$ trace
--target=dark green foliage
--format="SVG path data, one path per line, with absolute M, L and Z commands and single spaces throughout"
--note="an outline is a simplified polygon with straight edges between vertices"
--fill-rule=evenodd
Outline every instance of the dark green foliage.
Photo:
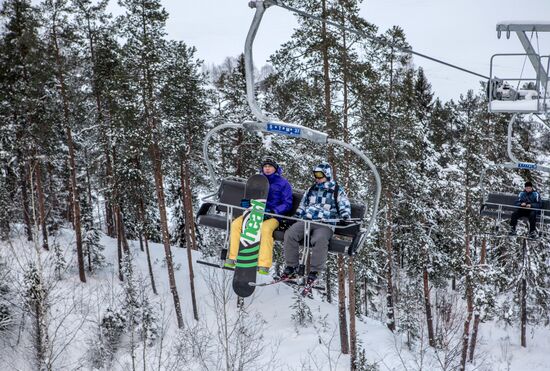
M 368 361 L 365 350 L 361 343 L 359 343 L 357 354 L 357 356 L 354 367 L 355 366 L 354 370 L 361 371 L 379 371 L 380 369 L 377 363 L 372 363 Z
M 313 316 L 309 307 L 302 296 L 297 292 L 294 296 L 294 303 L 290 306 L 293 311 L 291 317 L 295 324 L 297 328 L 302 327 L 306 327 L 313 322 Z
M 82 220 L 83 234 L 82 238 L 84 257 L 89 271 L 92 272 L 106 264 L 104 255 L 103 254 L 104 246 L 100 243 L 101 233 L 96 226 L 94 221 L 92 208 L 93 206 L 85 197 L 81 202 Z
M 127 319 L 118 311 L 111 308 L 107 308 L 101 319 L 98 330 L 98 337 L 92 341 L 91 346 L 92 350 L 89 356 L 89 360 L 92 367 L 99 368 L 103 367 L 111 361 L 116 353 L 120 345 L 121 337 L 123 334 L 126 327 Z

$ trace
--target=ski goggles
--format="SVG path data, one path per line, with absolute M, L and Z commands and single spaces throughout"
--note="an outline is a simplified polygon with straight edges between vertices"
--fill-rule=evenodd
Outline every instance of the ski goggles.
M 321 171 L 314 171 L 314 173 L 313 173 L 315 178 L 317 179 L 321 179 L 326 177 L 325 173 L 324 173 Z

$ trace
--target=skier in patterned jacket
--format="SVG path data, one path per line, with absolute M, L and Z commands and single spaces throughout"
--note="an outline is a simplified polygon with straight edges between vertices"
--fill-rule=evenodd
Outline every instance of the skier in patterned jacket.
M 315 178 L 315 183 L 304 195 L 294 217 L 320 222 L 324 222 L 329 225 L 323 225 L 311 224 L 310 233 L 310 241 L 312 250 L 311 261 L 311 268 L 307 280 L 308 284 L 312 284 L 316 280 L 319 273 L 324 271 L 328 254 L 329 243 L 335 229 L 329 226 L 341 219 L 345 220 L 351 218 L 351 205 L 344 191 L 332 178 L 332 167 L 324 161 L 313 169 L 313 174 Z M 282 278 L 294 278 L 299 264 L 299 246 L 304 237 L 304 222 L 296 222 L 286 232 L 284 238 L 284 250 L 286 265 Z

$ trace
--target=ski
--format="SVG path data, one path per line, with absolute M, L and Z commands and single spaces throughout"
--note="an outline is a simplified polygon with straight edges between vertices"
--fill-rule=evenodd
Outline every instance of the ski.
M 323 293 L 325 292 L 325 287 L 314 285 L 310 285 L 308 286 L 300 282 L 302 277 L 287 279 L 274 279 L 271 281 L 259 283 L 253 282 L 249 282 L 249 285 L 255 287 L 265 287 L 277 284 L 282 283 L 294 288 L 299 288 L 303 287 L 304 288 L 301 293 L 304 291 L 306 291 L 303 296 L 305 296 L 314 289 L 315 289 Z
M 297 278 L 287 278 L 283 279 L 279 278 L 276 278 L 271 281 L 259 283 L 255 282 L 251 282 L 247 283 L 251 286 L 258 287 L 263 287 L 272 285 L 280 283 L 289 283 L 299 284 L 297 280 Z
M 234 268 L 224 266 L 223 264 L 210 262 L 201 260 L 196 260 L 196 263 L 203 265 L 212 267 L 216 268 L 220 268 L 226 270 L 234 271 Z

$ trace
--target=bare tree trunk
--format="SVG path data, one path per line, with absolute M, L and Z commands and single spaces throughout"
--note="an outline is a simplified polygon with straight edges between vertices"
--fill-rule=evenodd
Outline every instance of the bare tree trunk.
M 332 117 L 331 100 L 331 86 L 329 62 L 329 41 L 328 39 L 326 23 L 322 21 L 321 26 L 321 50 L 323 66 L 324 99 L 324 112 L 325 124 L 330 137 L 335 138 L 337 129 Z M 330 145 L 328 148 L 328 162 L 333 166 L 333 176 L 336 180 L 336 165 L 334 151 Z M 328 20 L 327 0 L 322 0 L 322 12 L 321 16 L 323 20 Z
M 67 179 L 67 188 L 68 192 L 66 201 L 67 205 L 66 214 L 66 219 L 71 223 L 71 227 L 75 230 L 74 216 L 73 195 L 73 189 L 70 176 Z M 67 168 L 69 169 L 70 167 L 68 159 L 67 160 Z
M 338 296 L 339 318 L 340 341 L 341 343 L 341 352 L 344 354 L 349 354 L 349 345 L 348 332 L 346 312 L 346 298 L 345 275 L 345 264 L 343 256 L 340 253 L 337 257 L 338 277 Z
M 141 231 L 138 231 L 138 238 L 140 247 L 140 251 L 143 252 L 144 252 L 143 235 Z
M 395 299 L 393 284 L 393 257 L 394 253 L 393 248 L 393 233 L 392 228 L 393 224 L 392 205 L 392 196 L 391 191 L 387 188 L 386 195 L 387 209 L 385 239 L 387 259 L 386 282 L 387 280 L 387 296 L 386 300 L 387 306 L 387 315 L 388 319 L 387 326 L 393 332 L 396 328 L 394 297 Z M 390 57 L 390 77 L 388 93 L 388 142 L 390 146 L 393 146 L 393 128 L 391 115 L 393 110 L 393 98 L 394 78 L 393 74 L 394 52 L 392 47 Z M 388 159 L 388 173 L 391 173 L 395 159 L 393 152 L 391 150 Z
M 149 148 L 151 159 L 153 163 L 155 184 L 160 217 L 162 237 L 165 253 L 170 288 L 173 298 L 178 327 L 182 328 L 184 324 L 179 296 L 177 289 L 173 264 L 168 228 L 163 181 L 162 166 L 160 150 L 156 141 L 155 140 L 150 144 Z
M 343 107 L 342 111 L 343 117 L 343 136 L 344 142 L 349 143 L 350 139 L 348 124 L 349 108 L 349 96 L 348 92 L 349 88 L 348 83 L 349 78 L 347 43 L 346 31 L 342 28 L 342 63 Z M 350 190 L 350 174 L 349 170 L 350 158 L 350 151 L 345 150 L 344 153 L 343 169 L 345 182 L 344 186 L 346 190 Z M 344 28 L 346 26 L 345 17 L 345 13 L 342 11 L 341 23 Z
M 121 231 L 119 231 L 123 249 L 124 253 L 128 255 L 130 254 L 129 246 L 125 231 L 125 226 L 123 213 L 122 213 L 120 205 L 117 205 L 117 217 L 118 221 L 117 225 L 120 230 Z
M 154 294 L 157 295 L 158 293 L 156 288 L 154 276 L 152 266 L 150 252 L 148 242 L 149 237 L 148 235 L 147 228 L 148 222 L 146 218 L 145 208 L 144 205 L 143 198 L 140 198 L 139 213 L 139 217 L 142 225 L 144 229 L 144 240 L 145 248 L 147 259 L 148 268 L 152 289 Z
M 528 269 L 527 264 L 527 240 L 523 239 L 522 249 L 523 265 L 522 275 L 520 283 L 521 285 L 520 295 L 521 319 L 521 346 L 526 348 L 526 338 L 527 316 L 527 287 L 526 270 Z
M 423 278 L 423 288 L 425 309 L 426 315 L 427 325 L 429 344 L 431 347 L 435 347 L 435 340 L 433 324 L 432 312 L 430 296 L 429 280 L 428 271 L 428 262 L 429 260 L 427 248 L 426 246 L 424 249 L 424 255 Z
M 67 143 L 69 155 L 69 165 L 72 195 L 72 201 L 74 224 L 77 252 L 79 275 L 81 282 L 86 282 L 82 244 L 80 208 L 78 187 L 77 183 L 75 154 L 74 143 L 72 136 L 72 131 L 70 126 L 69 107 L 64 77 L 64 72 L 60 49 L 59 48 L 57 34 L 57 27 L 54 20 L 52 31 L 52 35 L 56 56 L 56 61 L 58 69 L 59 86 L 63 103 L 64 123 L 67 139 Z
M 42 246 L 45 250 L 49 250 L 48 240 L 48 236 L 46 223 L 45 200 L 42 179 L 41 162 L 36 159 L 34 167 L 35 169 L 36 185 L 38 200 L 39 212 L 40 220 L 40 224 L 42 232 Z
M 365 316 L 368 316 L 369 297 L 368 292 L 368 282 L 366 276 L 363 280 L 362 287 L 363 285 L 363 291 L 364 313 Z
M 148 229 L 149 223 L 146 212 L 145 207 L 145 202 L 142 193 L 139 198 L 138 217 L 140 221 L 143 230 L 145 251 L 146 252 L 148 268 L 151 284 L 152 289 L 154 294 L 157 295 L 158 293 L 156 287 L 152 265 L 149 246 L 148 241 L 150 237 L 148 233 Z M 141 166 L 140 161 L 138 157 L 134 158 L 136 168 L 141 171 Z
M 88 154 L 86 149 L 84 149 L 84 156 L 86 164 L 85 172 L 86 174 L 86 186 L 88 203 L 91 210 L 93 210 L 92 195 L 91 180 L 89 168 L 88 163 Z
M 118 272 L 119 280 L 122 282 L 124 279 L 123 271 L 122 266 L 123 253 L 122 244 L 122 231 L 120 218 L 120 214 L 118 211 L 118 206 L 115 206 L 116 225 L 117 235 L 117 248 L 118 268 Z
M 387 326 L 392 332 L 395 331 L 396 326 L 394 309 L 393 280 L 392 265 L 393 267 L 393 256 L 392 233 L 392 215 L 391 198 L 391 194 L 388 190 L 386 194 L 387 198 L 387 223 L 385 236 L 387 260 L 386 276 L 387 286 L 387 296 L 386 300 L 387 304 L 387 315 L 388 319 Z
M 480 321 L 480 317 L 479 308 L 475 308 L 477 309 L 474 317 L 474 321 L 471 339 L 470 344 L 469 357 L 469 361 L 473 363 L 475 349 L 476 345 L 479 325 Z M 480 258 L 480 269 L 485 270 L 486 258 L 487 249 L 486 244 L 486 238 L 484 237 L 482 241 L 482 244 Z
M 357 345 L 356 320 L 356 287 L 354 265 L 354 257 L 349 255 L 348 262 L 348 281 L 349 303 L 350 331 L 350 368 L 352 371 L 356 371 Z
M 189 171 L 188 164 L 188 156 L 184 155 L 181 160 L 180 170 L 182 193 L 183 200 L 185 211 L 185 234 L 187 249 L 187 255 L 189 271 L 189 277 L 193 312 L 195 320 L 199 321 L 198 310 L 196 299 L 194 279 L 193 263 L 191 249 L 196 250 L 196 242 L 194 238 L 194 231 L 195 227 L 193 210 L 192 205 L 192 197 Z
M 328 303 L 332 303 L 333 302 L 332 295 L 332 281 L 331 276 L 332 278 L 332 272 L 328 263 L 325 272 L 326 280 L 325 285 L 326 295 L 327 293 L 327 298 L 326 298 Z M 309 258 L 308 261 L 309 263 Z
M 465 263 L 468 270 L 465 280 L 466 288 L 467 316 L 464 324 L 463 337 L 462 339 L 463 341 L 461 359 L 461 370 L 464 371 L 466 366 L 467 355 L 469 339 L 470 324 L 471 322 L 473 310 L 473 294 L 471 278 L 471 273 L 472 264 L 471 260 L 470 243 L 470 236 L 466 234 L 465 259 Z
M 28 172 L 28 168 L 24 162 L 22 162 L 19 167 L 20 171 L 20 183 L 22 200 L 23 212 L 23 217 L 25 225 L 25 229 L 28 241 L 33 241 L 32 226 L 33 222 L 31 219 L 31 214 L 29 205 L 28 188 L 28 179 L 29 177 Z

